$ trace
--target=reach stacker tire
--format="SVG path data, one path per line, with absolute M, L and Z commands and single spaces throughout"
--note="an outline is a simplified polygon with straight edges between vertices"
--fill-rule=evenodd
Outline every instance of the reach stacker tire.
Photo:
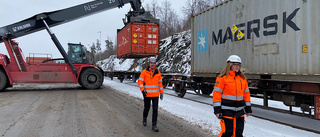
M 6 90 L 5 89 L 7 86 L 7 79 L 6 74 L 2 71 L 4 70 L 0 70 L 0 91 Z
M 79 83 L 83 88 L 90 89 L 96 89 L 100 87 L 103 83 L 104 78 L 103 75 L 98 69 L 94 68 L 88 68 L 84 70 L 83 70 L 80 75 L 79 79 Z

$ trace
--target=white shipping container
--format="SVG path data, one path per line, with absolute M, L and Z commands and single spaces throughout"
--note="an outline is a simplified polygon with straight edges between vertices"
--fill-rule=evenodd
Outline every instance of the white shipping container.
M 192 54 L 191 69 L 192 75 L 215 75 L 220 72 L 226 65 L 226 61 L 229 56 L 233 54 L 239 55 L 242 60 L 242 69 L 246 70 L 245 71 L 248 78 L 263 75 L 271 75 L 273 79 L 283 79 L 311 81 L 320 81 L 320 15 L 320 0 L 228 0 L 196 15 L 192 19 Z M 236 37 L 237 33 L 232 35 L 232 27 L 234 23 L 245 36 L 239 40 Z

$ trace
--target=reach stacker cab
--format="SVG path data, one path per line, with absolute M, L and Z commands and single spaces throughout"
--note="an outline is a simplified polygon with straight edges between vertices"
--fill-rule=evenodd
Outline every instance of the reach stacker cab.
M 93 62 L 90 57 L 87 53 L 87 51 L 85 47 L 80 42 L 79 44 L 73 43 L 68 43 L 68 56 L 71 60 L 72 63 L 87 63 L 92 64 Z

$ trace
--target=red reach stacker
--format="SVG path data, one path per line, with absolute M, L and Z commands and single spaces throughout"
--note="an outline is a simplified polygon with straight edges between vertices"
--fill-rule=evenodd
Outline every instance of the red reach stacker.
M 85 55 L 74 52 L 69 52 L 69 55 L 64 50 L 57 38 L 50 28 L 51 27 L 58 25 L 96 13 L 113 8 L 121 7 L 125 4 L 130 3 L 133 11 L 129 11 L 124 22 L 125 25 L 129 24 L 131 21 L 145 23 L 159 23 L 159 20 L 155 19 L 150 13 L 145 11 L 141 6 L 141 0 L 97 0 L 61 10 L 60 10 L 38 14 L 32 17 L 13 24 L 2 27 L 0 27 L 0 43 L 4 42 L 10 58 L 6 55 L 0 54 L 0 91 L 12 86 L 15 83 L 72 83 L 79 84 L 83 87 L 89 89 L 98 89 L 102 84 L 104 79 L 103 76 L 103 72 L 98 66 L 76 59 L 78 57 L 82 59 Z M 26 62 L 26 61 L 17 41 L 16 43 L 13 39 L 39 31 L 46 29 L 54 43 L 63 57 L 64 63 L 53 63 L 53 61 L 46 61 L 39 63 Z

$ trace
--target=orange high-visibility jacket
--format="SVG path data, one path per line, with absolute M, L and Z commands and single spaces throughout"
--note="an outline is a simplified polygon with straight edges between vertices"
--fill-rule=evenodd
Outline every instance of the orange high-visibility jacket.
M 162 79 L 160 71 L 159 72 L 157 68 L 156 67 L 153 73 L 150 68 L 151 67 L 147 67 L 146 69 L 142 71 L 138 80 L 138 84 L 140 88 L 141 91 L 145 90 L 146 91 L 147 91 L 146 97 L 159 97 L 160 93 L 163 94 L 163 90 Z
M 242 78 L 240 75 L 235 76 L 235 71 L 231 70 L 228 76 L 218 77 L 216 80 L 213 92 L 213 97 L 214 113 L 216 114 L 221 113 L 225 116 L 231 116 L 236 115 L 234 114 L 240 115 L 244 114 L 244 109 L 246 114 L 247 113 L 252 113 L 251 107 L 250 96 L 250 92 L 248 87 L 247 80 Z

